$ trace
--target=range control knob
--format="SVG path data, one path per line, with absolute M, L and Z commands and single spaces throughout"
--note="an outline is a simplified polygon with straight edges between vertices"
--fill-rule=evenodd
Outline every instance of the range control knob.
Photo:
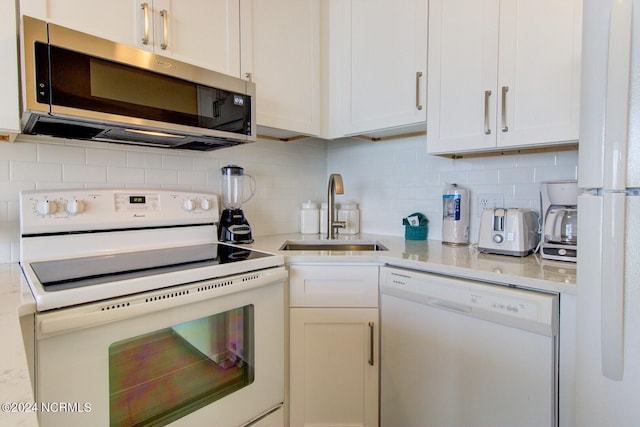
M 35 208 L 35 212 L 42 217 L 56 213 L 58 209 L 57 202 L 48 200 L 43 200 L 36 203 Z
M 66 212 L 71 215 L 74 215 L 79 214 L 85 211 L 85 205 L 83 201 L 74 198 L 74 199 L 67 202 L 65 208 Z
M 206 211 L 210 210 L 212 207 L 211 201 L 207 198 L 203 198 L 205 199 L 202 199 L 200 205 L 203 210 Z
M 196 202 L 194 199 L 188 198 L 184 200 L 183 205 L 183 206 L 185 210 L 190 212 L 194 210 L 196 207 Z
M 493 235 L 493 241 L 498 244 L 503 243 L 504 239 L 504 237 L 500 234 L 497 234 Z

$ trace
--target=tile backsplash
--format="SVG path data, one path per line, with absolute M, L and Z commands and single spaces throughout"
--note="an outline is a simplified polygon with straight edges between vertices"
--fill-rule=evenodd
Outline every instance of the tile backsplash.
M 37 137 L 19 136 L 16 143 L 0 143 L 0 263 L 17 262 L 19 258 L 19 191 L 24 190 L 55 188 L 96 188 L 100 187 L 131 188 L 166 188 L 220 193 L 221 180 L 220 168 L 228 164 L 237 164 L 243 167 L 246 174 L 256 177 L 257 185 L 255 196 L 243 207 L 256 236 L 298 231 L 299 224 L 298 212 L 301 201 L 309 199 L 320 199 L 326 191 L 326 141 L 311 139 L 291 144 L 265 140 L 250 144 L 209 152 L 182 151 Z M 245 196 L 249 195 L 249 184 L 246 183 Z
M 425 136 L 372 143 L 354 139 L 332 141 L 328 143 L 328 173 L 342 173 L 346 193 L 336 200 L 358 200 L 361 214 L 360 226 L 362 231 L 387 235 L 404 236 L 403 218 L 414 212 L 422 212 L 429 220 L 428 239 L 442 239 L 442 193 L 447 184 L 455 183 L 470 189 L 470 242 L 477 242 L 480 218 L 477 203 L 477 195 L 483 193 L 498 193 L 503 195 L 504 207 L 520 207 L 540 210 L 539 184 L 545 181 L 577 179 L 578 151 L 557 151 L 531 154 L 503 155 L 465 159 L 451 159 L 426 154 Z
M 455 160 L 427 155 L 424 136 L 373 143 L 348 138 L 329 142 L 311 139 L 288 143 L 260 139 L 257 143 L 209 152 L 178 151 L 37 137 L 20 136 L 17 143 L 0 143 L 0 263 L 16 262 L 19 257 L 18 193 L 22 190 L 57 188 L 94 188 L 98 187 L 139 188 L 169 188 L 220 193 L 220 168 L 227 164 L 239 164 L 258 181 L 256 195 L 244 208 L 256 236 L 295 232 L 299 231 L 299 206 L 305 200 L 324 201 L 329 173 L 341 173 L 344 181 L 345 195 L 336 197 L 336 201 L 357 200 L 361 212 L 360 229 L 364 232 L 403 236 L 402 218 L 413 212 L 423 212 L 429 219 L 429 239 L 441 239 L 442 192 L 446 184 L 455 183 L 469 188 L 471 193 L 471 241 L 477 241 L 479 217 L 476 213 L 477 193 L 502 193 L 506 207 L 526 207 L 539 208 L 539 183 L 545 180 L 576 179 L 578 155 L 575 150 L 521 155 L 497 156 Z

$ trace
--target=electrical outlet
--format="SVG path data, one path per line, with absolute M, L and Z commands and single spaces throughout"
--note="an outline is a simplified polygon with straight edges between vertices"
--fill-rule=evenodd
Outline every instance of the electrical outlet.
M 491 209 L 495 208 L 504 207 L 504 195 L 501 193 L 481 193 L 477 195 L 477 214 L 479 218 L 482 214 L 483 209 Z

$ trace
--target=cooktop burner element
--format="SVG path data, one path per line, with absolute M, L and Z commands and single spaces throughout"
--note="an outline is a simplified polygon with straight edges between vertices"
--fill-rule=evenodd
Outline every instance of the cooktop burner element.
M 177 271 L 185 270 L 270 256 L 269 254 L 217 243 L 209 244 L 123 253 L 38 262 L 31 263 L 31 267 L 42 285 L 47 292 L 87 286 L 121 280 L 148 276 Z
M 21 243 L 20 264 L 36 301 L 38 311 L 64 307 L 236 274 L 282 265 L 283 257 L 217 241 L 217 225 L 219 220 L 218 197 L 214 194 L 166 190 L 92 189 L 51 191 L 24 191 L 20 197 Z

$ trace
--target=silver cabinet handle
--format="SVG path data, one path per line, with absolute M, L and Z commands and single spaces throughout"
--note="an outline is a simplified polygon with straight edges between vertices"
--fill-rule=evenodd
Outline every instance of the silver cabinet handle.
M 502 89 L 502 132 L 508 132 L 509 129 L 507 125 L 507 117 L 506 100 L 506 96 L 509 89 L 509 87 L 507 86 L 503 86 Z
M 369 322 L 368 324 L 370 332 L 370 353 L 369 362 L 368 360 L 369 365 L 374 366 L 374 322 Z
M 141 40 L 144 45 L 148 45 L 149 41 L 149 4 L 147 3 L 143 3 L 141 4 L 141 8 L 143 11 L 143 36 Z
M 420 81 L 423 74 L 423 73 L 419 71 L 417 72 L 416 73 L 416 106 L 417 110 L 422 110 L 423 107 L 420 102 Z
M 484 115 L 485 125 L 485 129 L 484 133 L 487 135 L 491 134 L 490 122 L 489 111 L 489 99 L 492 93 L 491 90 L 486 90 L 484 94 L 484 108 L 485 110 Z
M 168 14 L 167 10 L 162 10 L 160 13 L 161 16 L 163 21 L 163 40 L 161 44 L 161 48 L 162 50 L 166 50 L 168 46 Z

